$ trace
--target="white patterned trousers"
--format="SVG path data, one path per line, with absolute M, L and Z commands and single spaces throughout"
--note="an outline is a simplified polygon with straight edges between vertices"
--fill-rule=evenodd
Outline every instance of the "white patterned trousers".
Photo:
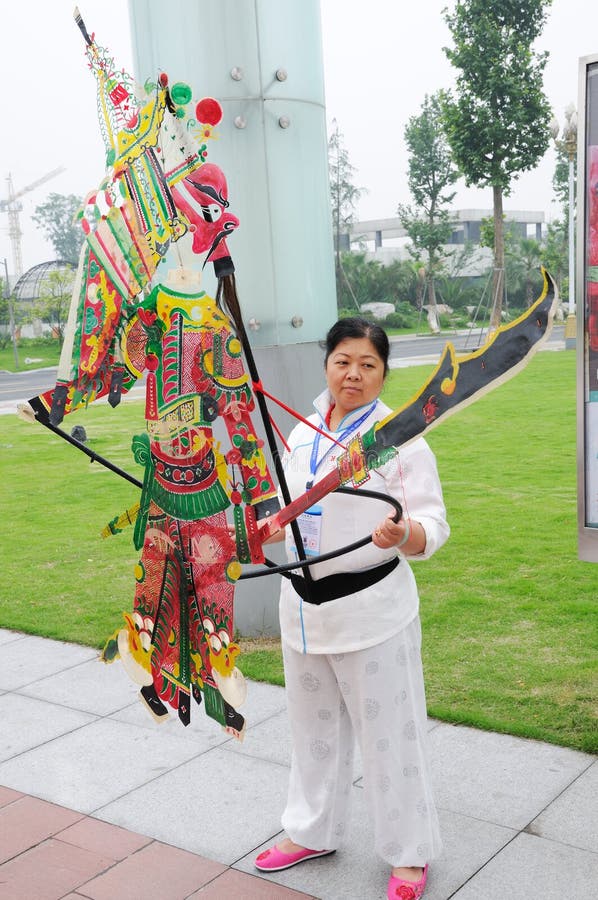
M 427 717 L 421 657 L 421 628 L 418 616 L 407 627 L 387 641 L 364 650 L 335 654 L 303 654 L 283 645 L 287 700 L 293 748 L 288 798 L 281 825 L 295 843 L 315 850 L 339 848 L 346 828 L 353 772 L 353 757 L 355 736 L 361 749 L 366 800 L 374 826 L 375 851 L 392 866 L 422 866 L 442 851 L 427 754 Z

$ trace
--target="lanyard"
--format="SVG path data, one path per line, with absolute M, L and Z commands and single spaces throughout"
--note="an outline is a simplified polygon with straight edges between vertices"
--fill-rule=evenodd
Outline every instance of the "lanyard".
M 310 461 L 310 471 L 311 477 L 306 484 L 306 490 L 311 489 L 317 471 L 322 463 L 326 458 L 332 447 L 328 448 L 318 461 L 318 457 L 321 434 L 317 432 L 313 443 Z M 378 400 L 375 400 L 358 419 L 342 432 L 337 440 L 340 444 L 351 434 L 359 429 L 359 428 L 367 419 L 373 411 Z

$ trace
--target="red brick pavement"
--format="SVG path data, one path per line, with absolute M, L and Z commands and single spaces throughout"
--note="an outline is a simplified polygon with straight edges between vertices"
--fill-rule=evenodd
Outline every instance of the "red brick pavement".
M 198 855 L 165 844 L 144 836 L 7 788 L 0 786 L 0 900 L 150 900 L 185 900 L 189 898 L 205 898 L 209 900 L 310 900 L 308 895 L 233 869 Z

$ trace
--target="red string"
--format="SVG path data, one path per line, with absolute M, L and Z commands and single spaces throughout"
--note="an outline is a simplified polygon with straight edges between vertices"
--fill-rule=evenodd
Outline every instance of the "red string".
M 399 473 L 400 481 L 403 497 L 402 496 L 403 504 L 403 508 L 404 513 L 403 518 L 410 521 L 410 516 L 405 488 L 404 472 L 403 470 L 401 453 L 399 450 L 397 453 L 397 460 L 399 469 Z
M 346 451 L 347 447 L 304 417 L 295 410 L 265 390 L 260 379 L 253 382 L 253 389 L 263 394 L 282 408 L 292 416 L 308 426 L 321 435 L 336 444 Z
M 269 417 L 271 424 L 286 450 L 290 453 L 290 447 L 286 441 L 281 431 L 276 424 L 276 423 L 270 414 Z

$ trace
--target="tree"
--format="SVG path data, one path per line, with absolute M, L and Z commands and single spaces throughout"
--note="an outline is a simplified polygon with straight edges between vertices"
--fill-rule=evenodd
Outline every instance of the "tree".
M 549 144 L 550 107 L 543 90 L 542 78 L 548 55 L 531 49 L 542 30 L 551 0 L 458 0 L 452 13 L 445 9 L 444 16 L 452 35 L 454 48 L 444 48 L 449 61 L 458 69 L 456 96 L 449 94 L 443 104 L 447 135 L 455 161 L 465 176 L 467 185 L 492 186 L 495 241 L 491 328 L 500 325 L 504 280 L 503 196 L 510 194 L 512 182 L 523 172 L 533 168 L 545 153 Z
M 503 234 L 505 261 L 505 293 L 509 298 L 510 305 L 518 309 L 528 308 L 537 297 L 542 281 L 539 270 L 540 264 L 543 258 L 543 244 L 534 238 L 530 238 L 523 234 L 515 222 L 505 220 L 503 215 Z M 480 245 L 493 249 L 495 237 L 495 223 L 492 217 L 482 219 L 480 231 Z
M 348 309 L 355 305 L 359 310 L 363 303 L 375 301 L 394 303 L 397 299 L 394 286 L 386 268 L 378 260 L 367 260 L 365 253 L 347 253 L 342 254 L 340 263 L 343 274 L 343 279 L 339 285 L 338 298 L 338 307 Z
M 413 296 L 413 301 L 417 310 L 421 313 L 423 308 L 425 288 L 426 269 L 424 264 L 420 261 L 412 259 L 404 262 L 408 267 L 412 289 L 408 297 Z
M 563 146 L 557 147 L 556 162 L 552 180 L 552 185 L 554 193 L 558 201 L 562 206 L 565 223 L 568 224 L 569 208 L 569 159 Z
M 461 245 L 454 245 L 445 261 L 441 275 L 437 283 L 437 292 L 443 303 L 454 309 L 462 309 L 468 306 L 476 307 L 480 299 L 477 281 L 481 277 L 477 274 L 479 267 L 479 248 L 470 240 Z
M 552 181 L 553 189 L 557 199 L 562 205 L 565 224 L 567 231 L 569 226 L 570 201 L 576 197 L 577 171 L 577 113 L 573 104 L 569 104 L 565 110 L 565 122 L 561 130 L 557 117 L 553 117 L 549 127 L 554 140 L 556 152 L 556 163 Z M 572 176 L 572 189 L 570 197 L 570 176 Z
M 84 238 L 84 233 L 79 224 L 74 221 L 82 202 L 80 198 L 72 194 L 66 195 L 51 193 L 44 204 L 38 205 L 32 218 L 52 245 L 58 259 L 76 264 Z
M 369 301 L 379 301 L 392 303 L 397 310 L 405 304 L 410 305 L 415 313 L 418 285 L 417 268 L 411 260 L 395 260 L 386 266 L 377 260 L 367 260 L 365 253 L 342 253 L 341 264 L 347 279 L 341 285 L 338 297 L 339 309 L 349 310 L 357 302 L 358 306 Z M 351 292 L 347 286 L 348 282 L 351 286 Z
M 552 182 L 554 193 L 562 206 L 563 220 L 554 222 L 547 239 L 547 247 L 550 257 L 550 262 L 547 267 L 557 282 L 561 300 L 569 300 L 569 268 L 572 249 L 568 244 L 575 230 L 575 220 L 571 229 L 570 224 L 571 199 L 576 197 L 577 189 L 576 157 L 577 137 L 577 118 L 574 106 L 570 105 L 566 110 L 566 119 L 561 139 L 558 138 L 560 127 L 555 117 L 550 127 L 555 141 L 557 156 Z M 569 185 L 572 174 L 573 185 Z
M 443 91 L 425 97 L 420 115 L 411 117 L 408 122 L 404 133 L 406 145 L 409 153 L 408 184 L 416 209 L 409 205 L 398 205 L 398 216 L 413 244 L 415 258 L 419 260 L 425 253 L 428 303 L 432 308 L 433 318 L 437 320 L 435 289 L 435 280 L 440 272 L 446 252 L 445 247 L 450 237 L 452 229 L 448 206 L 456 194 L 447 190 L 459 179 L 459 173 L 453 163 L 450 149 L 443 129 L 442 110 Z
M 541 282 L 539 267 L 542 256 L 542 244 L 534 238 L 518 236 L 514 242 L 512 252 L 523 278 L 525 307 L 529 308 L 535 300 L 538 294 L 538 289 Z
M 44 279 L 41 286 L 40 297 L 33 303 L 28 316 L 31 320 L 39 319 L 48 324 L 59 339 L 61 346 L 64 338 L 64 330 L 68 316 L 75 273 L 69 266 L 51 271 Z
M 568 271 L 568 231 L 567 224 L 560 220 L 555 220 L 548 225 L 547 234 L 542 249 L 541 262 L 550 273 L 556 282 L 561 300 L 569 300 L 567 275 Z
M 348 153 L 344 145 L 344 138 L 338 127 L 337 120 L 333 119 L 333 130 L 328 142 L 328 154 L 330 193 L 333 225 L 337 295 L 338 298 L 345 284 L 351 290 L 343 271 L 341 255 L 340 235 L 354 219 L 356 205 L 365 190 L 356 186 L 351 182 L 356 170 L 349 161 Z M 353 297 L 353 301 L 357 306 L 357 301 Z
M 4 290 L 4 280 L 0 278 L 0 349 L 3 349 L 9 345 L 12 336 L 10 330 L 10 314 L 9 303 Z

